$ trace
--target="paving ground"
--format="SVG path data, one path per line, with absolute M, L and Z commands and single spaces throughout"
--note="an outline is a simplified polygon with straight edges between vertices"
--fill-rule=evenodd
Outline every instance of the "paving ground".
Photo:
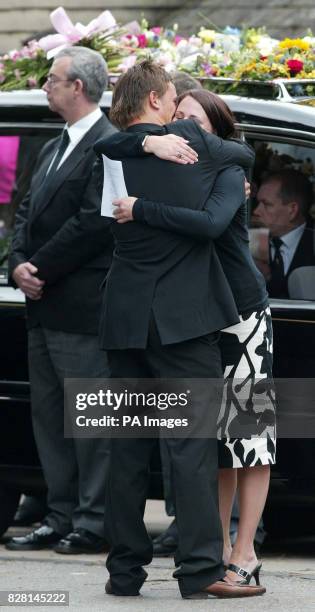
M 176 612 L 180 610 L 194 612 L 210 610 L 214 612 L 232 611 L 253 612 L 281 612 L 292 611 L 296 612 L 315 611 L 315 539 L 302 541 L 294 546 L 279 544 L 274 552 L 263 555 L 263 574 L 262 581 L 267 588 L 267 594 L 262 597 L 229 601 L 225 600 L 209 599 L 203 602 L 182 600 L 179 595 L 176 582 L 172 577 L 173 559 L 155 559 L 148 570 L 149 574 L 148 580 L 142 590 L 142 596 L 134 598 L 121 598 L 104 595 L 104 585 L 107 575 L 104 565 L 104 555 L 88 555 L 72 556 L 58 555 L 52 551 L 30 552 L 26 553 L 7 551 L 4 547 L 4 542 L 8 536 L 26 531 L 19 528 L 8 532 L 0 545 L 0 590 L 68 590 L 70 594 L 70 607 L 58 606 L 58 610 L 65 610 L 91 612 L 97 611 L 116 612 Z M 149 501 L 147 505 L 146 520 L 150 533 L 155 534 L 167 526 L 169 520 L 164 513 L 163 503 Z M 38 610 L 47 610 L 49 607 L 36 606 Z M 34 610 L 29 606 L 23 606 L 23 610 Z M 12 610 L 21 608 L 16 606 L 10 606 Z

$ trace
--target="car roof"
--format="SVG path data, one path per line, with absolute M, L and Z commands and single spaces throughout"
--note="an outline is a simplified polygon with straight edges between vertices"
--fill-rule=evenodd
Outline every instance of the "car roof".
M 315 109 L 314 107 L 295 102 L 284 102 L 280 100 L 262 100 L 255 98 L 245 98 L 240 96 L 226 95 L 221 96 L 233 111 L 237 118 L 241 123 L 245 123 L 263 125 L 271 125 L 306 131 L 314 133 L 315 125 Z
M 315 108 L 305 100 L 286 102 L 279 100 L 271 100 L 252 98 L 246 98 L 241 96 L 222 94 L 223 98 L 234 112 L 239 123 L 284 127 L 314 133 L 315 123 Z M 20 111 L 23 107 L 23 120 L 37 117 L 43 121 L 49 119 L 56 122 L 63 122 L 59 116 L 49 111 L 45 92 L 41 90 L 20 90 L 9 92 L 0 92 L 0 107 L 2 111 L 3 119 L 13 119 L 21 117 Z M 104 91 L 101 101 L 102 108 L 109 110 L 111 103 L 112 91 Z
M 0 92 L 0 106 L 8 106 L 12 105 L 19 106 L 42 106 L 47 107 L 47 98 L 45 92 L 40 89 L 32 89 L 30 90 L 16 90 L 8 92 Z M 110 107 L 112 94 L 110 91 L 105 91 L 102 97 L 102 106 L 106 107 Z

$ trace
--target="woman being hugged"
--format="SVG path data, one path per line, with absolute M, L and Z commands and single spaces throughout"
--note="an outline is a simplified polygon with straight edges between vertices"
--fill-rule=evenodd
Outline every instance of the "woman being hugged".
M 264 507 L 268 491 L 270 476 L 270 465 L 275 463 L 275 402 L 272 379 L 272 324 L 264 278 L 255 266 L 249 248 L 245 191 L 245 176 L 239 166 L 232 166 L 220 171 L 204 210 L 198 211 L 189 209 L 189 203 L 185 202 L 182 207 L 149 201 L 143 198 L 128 197 L 115 201 L 117 223 L 135 221 L 168 231 L 177 232 L 200 240 L 215 239 L 216 250 L 233 294 L 240 318 L 240 323 L 221 331 L 221 348 L 224 383 L 223 399 L 218 421 L 219 473 L 219 494 L 220 512 L 224 536 L 223 560 L 227 567 L 227 575 L 230 580 L 247 583 L 254 577 L 259 585 L 260 566 L 254 548 L 254 538 Z M 178 99 L 175 119 L 193 119 L 206 131 L 225 139 L 236 137 L 233 114 L 220 97 L 206 90 L 196 89 L 181 94 Z M 121 137 L 126 139 L 126 156 L 138 155 L 143 145 L 144 151 L 175 162 L 185 164 L 196 163 L 196 157 L 186 141 L 174 135 L 154 136 L 141 134 L 141 144 L 137 134 L 126 133 Z M 232 549 L 229 532 L 232 506 L 237 489 L 240 515 L 237 539 Z

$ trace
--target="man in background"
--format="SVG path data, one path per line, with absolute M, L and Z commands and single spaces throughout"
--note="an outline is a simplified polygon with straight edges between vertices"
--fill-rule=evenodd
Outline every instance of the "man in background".
M 269 252 L 267 258 L 269 265 L 267 281 L 267 287 L 270 297 L 285 298 L 289 297 L 288 281 L 294 269 L 315 265 L 315 249 L 313 231 L 313 224 L 309 213 L 314 198 L 312 184 L 305 175 L 296 170 L 286 169 L 269 175 L 263 181 L 257 193 L 257 200 L 258 204 L 254 211 L 252 219 L 255 225 L 261 225 L 269 229 L 270 237 Z
M 41 526 L 25 536 L 12 538 L 6 545 L 9 550 L 34 550 L 51 547 L 58 553 L 94 553 L 104 549 L 104 489 L 108 460 L 108 441 L 101 439 L 64 439 L 64 378 L 108 377 L 106 354 L 98 349 L 98 328 L 101 297 L 99 288 L 110 266 L 112 249 L 112 240 L 99 210 L 100 201 L 89 197 L 92 169 L 95 159 L 93 144 L 99 138 L 114 130 L 98 106 L 107 82 L 106 64 L 100 53 L 81 47 L 71 47 L 63 50 L 56 56 L 44 86 L 50 109 L 60 114 L 66 123 L 61 137 L 48 142 L 41 151 L 32 179 L 30 190 L 18 210 L 9 263 L 9 272 L 12 284 L 22 290 L 26 297 L 33 430 L 48 490 L 48 512 Z

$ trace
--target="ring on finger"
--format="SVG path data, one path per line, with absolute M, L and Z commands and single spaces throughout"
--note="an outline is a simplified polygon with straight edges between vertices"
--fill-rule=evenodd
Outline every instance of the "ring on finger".
M 180 152 L 178 152 L 176 156 L 177 156 L 177 158 L 181 159 L 183 156 L 184 155 Z

